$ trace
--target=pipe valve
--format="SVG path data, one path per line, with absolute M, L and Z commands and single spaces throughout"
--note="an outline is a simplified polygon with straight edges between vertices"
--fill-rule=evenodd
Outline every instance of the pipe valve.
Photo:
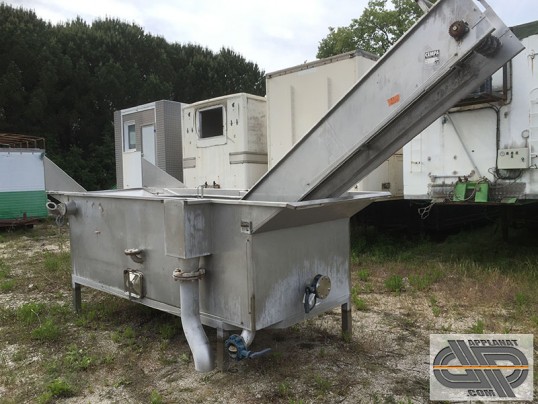
M 265 355 L 271 352 L 271 348 L 267 348 L 257 352 L 249 351 L 246 343 L 244 339 L 240 335 L 232 334 L 225 342 L 225 346 L 228 353 L 229 357 L 237 361 L 247 358 L 253 359 L 257 357 Z

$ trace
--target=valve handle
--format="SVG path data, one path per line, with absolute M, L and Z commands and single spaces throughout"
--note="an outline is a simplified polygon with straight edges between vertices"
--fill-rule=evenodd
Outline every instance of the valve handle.
M 271 348 L 267 348 L 257 352 L 249 351 L 243 338 L 239 335 L 233 334 L 225 342 L 225 346 L 228 353 L 231 358 L 237 361 L 247 358 L 253 359 L 267 354 L 271 352 Z
M 272 350 L 271 348 L 267 348 L 260 351 L 254 352 L 249 351 L 250 353 L 248 357 L 252 359 L 254 359 L 258 357 L 263 356 L 270 353 Z
M 305 288 L 304 301 L 304 309 L 307 314 L 316 306 L 317 300 L 315 289 L 309 286 Z

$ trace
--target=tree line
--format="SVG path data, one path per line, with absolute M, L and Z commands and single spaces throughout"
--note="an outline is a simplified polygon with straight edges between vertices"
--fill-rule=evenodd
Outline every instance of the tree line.
M 162 99 L 174 100 L 188 103 L 232 93 L 243 92 L 259 95 L 265 95 L 264 70 L 228 48 L 215 52 L 201 46 L 192 44 L 169 43 L 163 38 L 146 33 L 142 27 L 112 18 L 98 19 L 90 24 L 79 18 L 64 23 L 53 25 L 38 18 L 34 12 L 0 3 L 0 131 L 45 137 L 47 155 L 87 189 L 108 189 L 115 183 L 113 111 Z
M 347 27 L 329 27 L 329 34 L 319 42 L 317 57 L 324 58 L 355 50 L 359 48 L 377 55 L 381 56 L 424 14 L 415 0 L 390 0 L 370 0 L 359 18 L 353 18 Z M 436 0 L 429 0 L 434 4 Z

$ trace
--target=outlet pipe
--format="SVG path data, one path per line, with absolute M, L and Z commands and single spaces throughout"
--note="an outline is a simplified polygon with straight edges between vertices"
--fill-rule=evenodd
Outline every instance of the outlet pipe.
M 215 363 L 212 350 L 202 325 L 200 315 L 199 292 L 199 281 L 203 276 L 205 272 L 203 256 L 199 259 L 185 260 L 182 262 L 184 268 L 179 268 L 174 271 L 173 277 L 180 282 L 180 291 L 181 321 L 185 336 L 192 353 L 195 367 L 198 372 L 208 372 L 214 369 Z
M 50 215 L 58 217 L 62 217 L 68 215 L 74 215 L 77 211 L 77 207 L 75 201 L 69 201 L 66 203 L 60 203 L 56 204 L 55 202 L 49 201 L 46 203 L 46 207 Z
M 241 336 L 243 339 L 247 348 L 251 345 L 254 339 L 255 335 L 255 331 L 251 331 L 244 329 L 243 329 L 241 333 Z

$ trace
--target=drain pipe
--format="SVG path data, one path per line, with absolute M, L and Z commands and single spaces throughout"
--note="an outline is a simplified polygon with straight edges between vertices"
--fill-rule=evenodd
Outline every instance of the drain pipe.
M 174 280 L 179 280 L 180 286 L 181 323 L 189 346 L 192 352 L 195 368 L 198 372 L 208 372 L 214 369 L 215 366 L 213 354 L 209 342 L 202 325 L 200 317 L 199 296 L 199 281 L 205 273 L 205 261 L 203 257 L 198 258 L 200 259 L 185 260 L 181 263 L 186 267 L 174 270 L 173 276 Z
M 241 333 L 241 338 L 243 338 L 243 340 L 246 346 L 246 348 L 249 348 L 253 341 L 255 336 L 256 331 L 251 331 L 244 329 L 243 329 Z

